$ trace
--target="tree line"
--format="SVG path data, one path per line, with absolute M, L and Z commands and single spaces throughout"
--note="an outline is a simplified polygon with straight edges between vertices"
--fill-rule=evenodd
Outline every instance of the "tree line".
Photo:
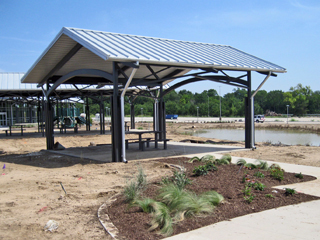
M 280 114 L 287 114 L 287 105 L 289 105 L 289 113 L 299 116 L 306 114 L 320 114 L 320 91 L 312 91 L 310 87 L 299 84 L 296 86 L 291 88 L 286 92 L 279 90 L 268 91 L 262 90 L 258 91 L 254 98 L 254 110 L 255 114 L 265 114 L 267 110 Z M 208 90 L 205 90 L 201 93 L 192 93 L 191 91 L 185 90 L 176 91 L 174 90 L 167 94 L 164 98 L 166 109 L 166 114 L 177 114 L 180 116 L 195 116 L 204 117 L 208 116 L 212 117 L 216 117 L 220 116 L 220 97 L 215 89 Z M 228 93 L 221 97 L 221 115 L 224 117 L 240 117 L 245 115 L 244 100 L 247 95 L 247 90 L 245 89 L 236 88 L 230 93 Z M 134 102 L 136 116 L 152 116 L 153 110 L 154 100 L 149 98 L 139 97 Z M 99 105 L 92 103 L 90 106 L 90 113 L 94 114 L 99 112 Z M 125 114 L 130 116 L 130 107 L 129 103 L 125 103 Z M 106 107 L 110 107 L 110 103 L 106 102 Z

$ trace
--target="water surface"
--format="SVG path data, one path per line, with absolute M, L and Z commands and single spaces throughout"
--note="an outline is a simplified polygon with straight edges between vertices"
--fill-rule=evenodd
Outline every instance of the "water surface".
M 295 130 L 287 129 L 283 130 L 283 129 L 279 130 L 271 129 L 255 129 L 255 142 L 264 142 L 279 143 L 290 145 L 305 145 L 320 146 L 320 135 L 315 133 L 308 133 Z M 200 130 L 192 132 L 192 135 L 201 137 L 212 138 L 234 141 L 245 141 L 245 129 L 206 129 L 204 130 Z

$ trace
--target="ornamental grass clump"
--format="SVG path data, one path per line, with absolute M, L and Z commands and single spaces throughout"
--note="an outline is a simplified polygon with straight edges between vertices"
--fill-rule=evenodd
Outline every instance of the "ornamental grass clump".
M 139 207 L 143 212 L 150 213 L 152 218 L 149 230 L 152 231 L 157 229 L 159 235 L 168 236 L 173 233 L 173 224 L 183 220 L 187 217 L 203 215 L 204 214 L 212 213 L 215 207 L 224 200 L 223 196 L 214 191 L 205 192 L 199 195 L 185 189 L 185 186 L 191 182 L 187 179 L 184 172 L 175 171 L 173 177 L 169 178 L 168 177 L 162 180 L 163 186 L 160 188 L 159 193 L 155 200 L 148 198 L 141 199 L 141 195 L 137 186 L 140 185 L 146 186 L 143 183 L 145 182 L 141 176 L 143 173 L 139 174 L 136 182 L 132 182 L 126 187 L 124 194 L 126 194 L 126 189 L 130 194 L 130 198 L 129 207 Z M 127 195 L 125 199 L 128 199 Z
M 150 223 L 151 227 L 150 226 L 149 231 L 152 231 L 159 228 L 159 234 L 166 236 L 170 236 L 173 232 L 173 228 L 172 219 L 170 215 L 170 212 L 168 208 L 164 203 L 159 202 L 155 202 L 150 204 L 153 206 L 151 206 L 154 211 L 150 214 L 152 214 L 152 219 Z
M 136 181 L 132 181 L 128 184 L 125 186 L 123 194 L 124 194 L 126 201 L 126 202 L 130 203 L 139 197 L 144 188 L 146 187 L 147 183 L 146 176 L 142 168 L 138 168 L 138 174 L 136 178 Z
M 258 160 L 259 163 L 256 165 L 257 167 L 258 168 L 262 170 L 263 170 L 267 171 L 269 167 L 267 162 L 265 161 Z
M 227 160 L 229 163 L 230 165 L 232 158 L 230 154 L 226 154 L 222 156 L 220 160 Z

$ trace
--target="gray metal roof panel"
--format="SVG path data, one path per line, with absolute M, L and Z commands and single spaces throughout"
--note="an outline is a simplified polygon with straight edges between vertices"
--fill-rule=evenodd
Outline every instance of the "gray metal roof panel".
M 63 28 L 59 33 L 29 70 L 21 81 L 31 83 L 39 83 L 54 66 L 78 43 L 84 47 L 77 52 L 55 75 L 62 75 L 75 70 L 80 68 L 78 67 L 99 69 L 105 71 L 112 72 L 112 65 L 107 65 L 113 61 L 136 61 L 147 64 L 155 64 L 180 68 L 203 68 L 212 67 L 218 69 L 228 70 L 257 71 L 287 72 L 285 68 L 259 58 L 239 50 L 230 46 L 214 44 L 182 41 L 123 34 L 106 32 L 72 28 Z M 140 76 L 145 74 L 149 74 L 149 70 L 145 71 L 140 68 L 136 74 Z M 174 71 L 173 67 L 170 71 Z
M 184 63 L 204 65 L 209 65 L 219 67 L 225 66 L 239 68 L 250 68 L 253 70 L 267 70 L 285 72 L 287 69 L 254 56 L 237 49 L 230 46 L 214 44 L 182 41 L 123 34 L 105 32 L 72 28 L 64 28 L 63 33 L 67 35 L 97 54 L 104 59 L 122 59 L 144 61 L 156 61 L 160 63 Z

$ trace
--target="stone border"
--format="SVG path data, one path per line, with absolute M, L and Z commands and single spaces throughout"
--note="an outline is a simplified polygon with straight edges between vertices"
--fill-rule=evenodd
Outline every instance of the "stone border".
M 107 208 L 116 200 L 119 194 L 116 194 L 107 200 L 104 204 L 99 207 L 97 214 L 99 220 L 101 224 L 106 231 L 112 238 L 117 239 L 118 234 L 119 236 L 119 232 L 118 230 L 111 221 L 107 213 L 106 212 Z

